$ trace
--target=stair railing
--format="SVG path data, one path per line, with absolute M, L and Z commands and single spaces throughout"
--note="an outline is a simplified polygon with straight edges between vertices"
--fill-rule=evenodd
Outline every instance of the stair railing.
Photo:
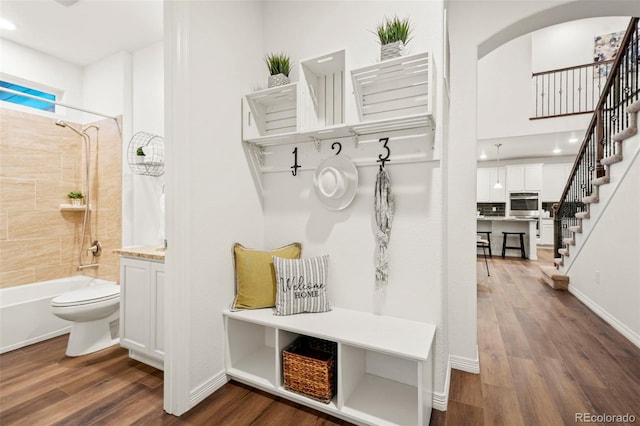
M 532 89 L 535 94 L 534 112 L 531 120 L 581 114 L 593 113 L 602 93 L 607 77 L 607 73 L 614 61 L 614 60 L 603 61 L 540 72 L 532 73 Z
M 610 70 L 575 162 L 562 195 L 558 204 L 554 205 L 554 252 L 557 256 L 558 250 L 563 247 L 563 239 L 573 237 L 571 226 L 580 226 L 581 221 L 575 217 L 576 213 L 587 211 L 587 205 L 583 200 L 593 192 L 592 179 L 606 175 L 600 160 L 615 154 L 615 144 L 611 136 L 625 129 L 628 125 L 627 107 L 638 100 L 640 90 L 639 77 L 640 59 L 638 17 L 633 17 L 630 22 Z

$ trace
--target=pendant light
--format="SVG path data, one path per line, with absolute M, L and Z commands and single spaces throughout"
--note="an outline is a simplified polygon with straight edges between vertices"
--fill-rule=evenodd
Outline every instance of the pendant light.
M 497 152 L 496 168 L 496 172 L 497 180 L 493 187 L 495 189 L 502 189 L 503 187 L 499 180 L 499 149 L 502 144 L 498 143 L 499 144 L 495 144 Z

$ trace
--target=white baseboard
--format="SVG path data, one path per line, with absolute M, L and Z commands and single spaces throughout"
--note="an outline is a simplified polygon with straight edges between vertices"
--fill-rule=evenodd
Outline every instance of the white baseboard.
M 446 411 L 447 409 L 448 400 L 450 383 L 451 371 L 451 356 L 447 364 L 445 380 L 443 392 L 433 392 L 432 397 L 432 404 L 434 409 L 441 411 Z
M 640 335 L 639 335 L 619 321 L 578 289 L 569 284 L 568 290 L 573 295 L 601 318 L 624 336 L 635 345 L 640 348 Z
M 479 374 L 480 370 L 478 349 L 476 345 L 476 355 L 475 359 L 452 355 L 450 357 L 451 368 L 475 374 Z
M 224 370 L 210 378 L 196 388 L 191 390 L 190 394 L 189 405 L 189 410 L 195 406 L 210 395 L 227 383 L 229 379 Z

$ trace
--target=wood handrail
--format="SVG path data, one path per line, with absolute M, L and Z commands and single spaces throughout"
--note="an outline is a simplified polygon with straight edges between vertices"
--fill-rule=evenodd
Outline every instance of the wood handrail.
M 532 73 L 532 77 L 554 73 L 573 70 L 575 69 L 598 66 L 613 63 L 616 59 L 610 59 L 612 60 L 601 61 L 589 63 L 568 67 L 555 69 L 551 70 Z

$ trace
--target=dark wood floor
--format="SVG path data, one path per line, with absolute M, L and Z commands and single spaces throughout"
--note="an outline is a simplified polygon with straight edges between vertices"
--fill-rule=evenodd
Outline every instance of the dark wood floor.
M 483 261 L 478 261 L 478 337 L 481 371 L 478 375 L 453 370 L 447 412 L 433 411 L 431 425 L 551 425 L 576 424 L 575 413 L 610 414 L 633 414 L 640 424 L 640 351 L 568 293 L 551 290 L 540 281 L 538 262 L 493 258 L 490 262 L 491 277 L 487 277 Z M 128 358 L 126 349 L 115 347 L 81 358 L 65 358 L 66 335 L 0 356 L 0 425 L 235 425 L 344 425 L 348 423 L 231 381 L 182 417 L 169 416 L 162 411 L 162 372 Z M 552 250 L 539 250 L 540 262 L 551 263 Z

